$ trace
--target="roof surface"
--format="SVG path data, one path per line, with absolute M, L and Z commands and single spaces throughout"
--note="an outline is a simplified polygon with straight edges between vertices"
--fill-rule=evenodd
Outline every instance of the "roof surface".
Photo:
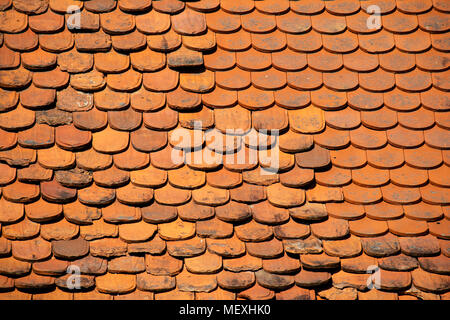
M 0 226 L 0 299 L 438 299 L 448 299 L 450 286 L 450 181 L 449 22 L 450 2 L 446 0 L 398 0 L 360 1 L 212 0 L 190 1 L 165 0 L 0 0 Z M 79 290 L 71 290 L 71 278 L 80 271 Z M 376 28 L 377 16 L 378 8 L 381 14 L 381 28 Z M 266 159 L 277 159 L 278 170 Z M 250 138 L 260 131 L 260 140 Z

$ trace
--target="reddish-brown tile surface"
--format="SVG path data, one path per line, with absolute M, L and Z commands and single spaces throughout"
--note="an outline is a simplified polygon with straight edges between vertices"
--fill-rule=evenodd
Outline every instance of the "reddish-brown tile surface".
M 87 1 L 0 1 L 0 292 L 0 299 L 301 299 L 449 299 L 449 141 L 448 5 L 444 1 L 270 0 L 253 1 L 95 0 Z M 82 293 L 67 287 L 67 265 L 74 264 L 81 268 Z M 72 28 L 66 10 L 71 3 L 81 6 L 80 26 Z M 380 6 L 380 29 L 369 29 L 370 4 Z M 380 268 L 380 283 L 370 290 L 367 280 L 374 268 Z M 278 167 L 273 171 L 273 155 Z

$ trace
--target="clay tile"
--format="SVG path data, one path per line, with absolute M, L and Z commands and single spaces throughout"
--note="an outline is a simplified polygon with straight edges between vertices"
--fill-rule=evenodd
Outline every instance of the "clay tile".
M 425 291 L 438 292 L 445 292 L 449 288 L 448 276 L 431 273 L 424 271 L 421 269 L 417 269 L 412 272 L 412 279 L 413 283 L 416 287 Z
M 166 253 L 166 254 L 159 256 L 154 256 L 146 255 L 146 264 L 147 272 L 153 275 L 164 275 L 173 276 L 179 273 L 183 266 L 183 261 L 173 257 Z
M 0 87 L 7 89 L 14 89 L 21 88 L 26 86 L 30 83 L 32 79 L 32 75 L 29 71 L 22 67 L 12 70 L 0 70 Z
M 84 3 L 84 7 L 88 10 L 97 13 L 109 12 L 116 8 L 116 6 L 117 2 L 113 0 L 91 0 L 91 1 Z
M 180 87 L 175 90 L 167 94 L 167 103 L 172 109 L 177 110 L 191 110 L 197 108 L 201 102 L 201 98 L 199 94 L 186 91 Z
M 176 205 L 180 205 L 185 203 L 189 201 L 191 197 L 191 193 L 189 190 L 185 190 L 173 187 L 168 184 L 161 188 L 155 190 L 154 196 L 156 201 L 161 204 Z
M 231 236 L 233 232 L 233 226 L 229 223 L 224 222 L 216 217 L 212 219 L 204 220 L 197 221 L 196 226 L 197 233 L 199 236 L 216 239 L 227 238 Z M 207 212 L 209 217 L 211 210 L 206 210 L 205 206 L 202 211 L 206 214 Z M 196 208 L 196 206 L 191 206 L 191 208 Z
M 127 52 L 131 52 L 144 49 L 147 47 L 147 40 L 145 36 L 140 32 L 136 30 L 128 34 L 122 35 L 112 36 L 112 44 L 113 48 L 119 51 Z
M 241 20 L 238 15 L 233 15 L 225 12 L 225 11 L 220 10 L 213 13 L 207 14 L 206 17 L 208 28 L 215 32 L 224 33 L 235 32 L 240 28 L 241 24 Z
M 287 43 L 287 47 L 295 51 L 307 53 L 315 52 L 322 48 L 322 41 L 321 34 L 313 30 L 308 31 L 310 32 L 299 34 L 286 34 Z
M 396 11 L 392 13 L 382 17 L 383 27 L 387 30 L 393 33 L 407 33 L 412 31 L 417 28 L 418 24 L 417 17 L 409 14 L 405 14 L 400 11 Z
M 350 145 L 347 149 L 337 150 L 331 150 L 330 152 L 331 162 L 335 165 L 342 168 L 353 169 L 359 168 L 364 166 L 367 162 L 366 155 L 365 151 L 354 147 Z
M 243 29 L 249 32 L 258 33 L 266 33 L 272 31 L 276 28 L 276 21 L 274 16 L 269 15 L 262 13 L 258 11 L 253 11 L 252 13 L 246 14 L 241 16 L 242 25 Z
M 168 276 L 156 276 L 145 273 L 141 273 L 137 275 L 137 288 L 141 290 L 149 291 L 153 291 L 157 292 L 171 290 L 175 288 L 175 278 Z
M 413 220 L 406 218 L 401 219 L 388 221 L 389 228 L 392 233 L 402 236 L 418 236 L 423 235 L 427 233 L 428 229 L 427 223 L 423 221 Z
M 185 258 L 199 255 L 205 252 L 206 248 L 206 243 L 205 239 L 197 237 L 190 238 L 192 239 L 173 241 L 167 242 L 167 252 L 172 256 L 179 258 Z
M 184 90 L 194 92 L 203 93 L 211 90 L 214 86 L 214 73 L 207 70 L 202 72 L 196 73 L 180 73 L 180 85 Z
M 403 207 L 405 212 L 406 217 L 416 220 L 420 220 L 431 221 L 439 220 L 443 214 L 442 210 L 440 206 L 430 205 L 422 202 L 417 204 L 408 205 Z
M 195 35 L 204 32 L 206 29 L 206 20 L 204 15 L 195 11 L 189 9 L 185 9 L 182 13 L 172 16 L 171 19 L 174 30 L 178 33 L 184 35 Z
M 337 35 L 328 35 L 324 34 L 322 39 L 324 48 L 333 53 L 348 53 L 354 51 L 358 46 L 358 39 L 356 35 L 348 31 Z M 363 68 L 367 65 L 373 61 L 370 59 L 365 63 Z
M 233 68 L 236 62 L 235 54 L 231 52 L 224 50 L 218 47 L 214 52 L 204 55 L 204 63 L 206 68 L 211 70 L 218 71 L 222 71 Z
M 367 53 L 361 50 L 356 51 L 343 55 L 343 61 L 345 68 L 354 71 L 363 72 L 367 72 L 375 70 L 379 66 L 379 62 L 375 55 Z
M 128 0 L 120 0 L 118 4 L 120 9 L 123 11 L 128 12 L 136 12 L 143 11 L 151 7 L 151 0 L 140 0 L 135 2 Z
M 106 34 L 102 31 L 99 31 L 94 33 L 80 33 L 75 35 L 75 44 L 78 51 L 85 52 L 91 52 L 108 51 L 111 47 L 111 39 L 110 35 Z
M 1 101 L 0 106 L 0 110 L 3 112 L 11 110 L 17 105 L 18 101 L 19 95 L 17 92 L 13 91 L 9 91 L 1 89 L 0 90 L 0 99 Z
M 126 185 L 129 180 L 129 173 L 121 170 L 114 166 L 112 166 L 105 170 L 98 170 L 93 173 L 93 178 L 96 184 L 100 186 L 107 187 L 114 187 Z
M 412 14 L 414 13 L 419 14 L 417 13 L 422 13 L 428 11 L 432 6 L 432 2 L 430 1 L 418 1 L 416 0 L 412 1 L 398 0 L 397 3 L 397 7 L 399 11 Z
M 403 253 L 393 256 L 386 257 L 379 259 L 378 258 L 378 263 L 381 268 L 385 270 L 394 271 L 410 271 L 418 267 L 418 263 L 416 258 L 405 255 Z
M 431 86 L 431 77 L 430 73 L 422 71 L 418 69 L 414 69 L 416 70 L 406 73 L 396 74 L 396 81 L 397 87 L 405 91 L 414 92 L 424 91 Z
M 201 0 L 195 3 L 188 3 L 187 6 L 197 11 L 204 12 L 209 12 L 207 13 L 214 11 L 220 7 L 220 1 L 218 0 Z
M 363 206 L 361 205 L 352 204 L 347 202 L 340 203 L 326 203 L 326 209 L 329 215 L 336 218 L 340 219 L 344 219 L 351 220 L 358 219 L 364 216 L 365 211 Z
M 44 71 L 33 74 L 33 82 L 37 87 L 44 88 L 62 88 L 68 83 L 69 79 L 69 73 L 63 72 L 60 68 L 56 67 L 56 68 L 50 71 Z
M 47 125 L 43 124 L 36 124 L 35 126 L 29 129 L 19 132 L 17 139 L 18 143 L 22 146 L 26 148 L 43 148 L 52 146 L 54 142 L 54 133 L 53 128 Z
M 424 14 L 419 15 L 418 17 L 420 28 L 425 30 L 429 32 L 445 32 L 449 30 L 449 26 L 444 13 L 442 13 L 436 10 L 432 10 Z
M 392 89 L 395 85 L 395 79 L 393 74 L 385 72 L 381 69 L 377 69 L 379 70 L 369 73 L 359 74 L 359 82 L 361 87 L 369 91 L 377 92 L 381 92 L 386 91 Z
M 298 286 L 308 288 L 322 285 L 328 283 L 331 278 L 331 277 L 330 273 L 326 272 L 318 271 L 311 271 L 303 269 L 303 270 L 295 276 L 295 282 Z
M 102 205 L 114 202 L 115 197 L 115 193 L 113 189 L 108 189 L 96 186 L 97 185 L 92 185 L 92 186 L 82 189 L 78 191 L 78 198 L 81 203 L 88 205 Z
M 325 149 L 315 144 L 312 149 L 308 151 L 302 152 L 295 155 L 297 165 L 304 168 L 316 168 L 323 167 L 327 166 L 330 162 L 330 155 L 327 149 Z
M 349 238 L 341 240 L 323 240 L 323 249 L 328 255 L 336 257 L 344 258 L 348 258 L 357 256 L 361 253 L 362 249 L 361 243 L 358 237 L 350 236 Z
M 102 209 L 103 220 L 110 223 L 131 222 L 136 221 L 140 219 L 141 215 L 139 208 L 133 207 L 126 205 L 124 205 L 117 201 L 114 202 L 114 203 Z M 118 192 L 121 190 L 119 189 L 116 191 Z M 138 227 L 136 225 L 136 230 Z M 148 239 L 143 239 L 146 240 Z
M 448 196 L 446 193 L 445 189 L 429 184 L 427 186 L 419 188 L 422 196 L 423 201 L 432 204 L 438 204 L 447 205 L 449 202 Z
M 84 187 L 88 185 L 92 182 L 92 174 L 82 169 L 74 168 L 75 169 L 55 171 L 55 178 L 58 182 L 67 187 Z
M 316 53 L 308 54 L 308 65 L 313 69 L 320 71 L 324 71 L 328 72 L 335 71 L 341 68 L 342 64 L 342 56 L 338 54 L 335 54 L 324 51 L 320 51 Z
M 73 189 L 65 187 L 55 180 L 50 181 L 45 181 L 41 182 L 41 191 L 43 199 L 44 199 L 50 202 L 62 203 L 66 202 L 70 202 L 76 198 L 76 189 Z
M 412 129 L 427 129 L 433 126 L 435 121 L 434 113 L 424 108 L 417 109 L 419 110 L 406 113 L 398 113 L 398 120 L 401 125 L 407 128 Z
M 284 34 L 277 30 L 267 34 L 252 34 L 252 43 L 253 47 L 259 51 L 263 52 L 267 52 L 280 51 L 286 47 L 286 38 Z
M 119 53 L 115 51 L 104 52 L 94 53 L 95 65 L 96 69 L 104 73 L 119 73 L 127 70 L 130 64 L 130 58 L 126 55 Z
M 271 56 L 267 53 L 259 52 L 252 48 L 248 49 L 250 50 L 245 51 L 237 52 L 236 57 L 237 65 L 242 69 L 248 71 L 256 71 L 266 69 L 271 66 Z
M 249 209 L 248 205 L 240 203 L 234 201 L 230 201 L 230 202 L 222 206 L 215 207 L 215 212 L 217 217 L 221 220 L 228 222 L 235 222 L 242 221 L 248 219 L 251 215 L 250 209 Z
M 140 152 L 129 146 L 125 152 L 118 154 L 114 154 L 113 158 L 115 166 L 120 169 L 127 170 L 138 170 L 148 166 L 150 160 L 150 156 L 146 153 Z
M 112 129 L 123 131 L 131 131 L 135 129 L 141 125 L 142 119 L 142 114 L 133 110 L 132 108 L 129 108 L 125 110 L 113 111 L 108 111 L 108 122 Z
M 103 239 L 99 239 L 90 241 L 90 252 L 92 256 L 104 257 L 108 258 L 126 255 L 127 249 L 127 244 L 118 238 L 105 238 Z
M 134 274 L 139 273 L 145 271 L 145 266 L 144 257 L 136 256 L 124 256 L 120 257 L 114 258 L 108 262 L 108 272 L 113 273 L 121 273 Z
M 347 101 L 347 95 L 343 92 L 339 92 L 333 91 L 325 87 L 311 92 L 311 100 L 312 104 L 326 110 L 333 110 L 342 108 L 346 105 Z
M 328 269 L 338 267 L 340 263 L 340 261 L 338 257 L 330 256 L 324 253 L 320 253 L 322 254 L 304 254 L 300 256 L 300 260 L 302 264 L 302 266 L 313 269 Z
M 141 86 L 142 78 L 142 74 L 131 69 L 121 74 L 111 74 L 107 75 L 107 85 L 112 89 L 118 91 L 133 91 Z
M 304 203 L 305 199 L 305 193 L 299 193 L 300 190 L 287 187 L 280 184 L 273 184 L 267 188 L 267 195 L 269 202 L 275 206 L 282 207 L 291 207 L 298 206 Z
M 279 225 L 275 226 L 274 229 L 275 236 L 278 238 L 287 239 L 295 239 L 304 238 L 310 235 L 310 230 L 309 226 L 302 224 L 298 223 L 291 219 L 286 223 Z M 264 222 L 266 221 L 262 221 L 260 222 Z
M 375 34 L 362 34 L 358 35 L 359 39 L 359 44 L 361 48 L 369 53 L 384 53 L 390 51 L 395 45 L 394 36 L 383 29 Z
M 294 282 L 294 277 L 289 275 L 280 275 L 274 274 L 267 272 L 264 270 L 260 270 L 256 272 L 255 271 L 256 280 L 261 286 L 266 288 L 273 289 L 284 289 L 288 288 L 292 286 Z
M 382 149 L 374 150 L 367 150 L 367 159 L 369 164 L 377 168 L 388 169 L 397 167 L 401 166 L 404 162 L 404 156 L 402 150 L 393 147 L 388 145 Z
M 419 257 L 419 261 L 421 268 L 429 272 L 441 274 L 448 274 L 449 270 L 449 258 L 441 254 L 440 256 L 434 257 Z
M 136 287 L 136 275 L 118 274 L 107 273 L 107 274 L 101 276 L 95 277 L 96 287 L 99 292 L 107 293 L 112 294 L 122 294 L 127 293 L 133 291 Z
M 268 239 L 272 236 L 273 232 L 271 227 L 259 223 L 254 221 L 249 222 L 235 227 L 235 231 L 238 238 L 243 241 L 263 241 Z
M 362 219 L 353 221 L 349 221 L 350 232 L 355 235 L 362 237 L 370 237 L 379 236 L 385 234 L 388 230 L 388 226 L 386 222 L 382 221 L 373 220 L 369 218 L 364 218 Z
M 74 35 L 65 28 L 62 32 L 49 34 L 40 34 L 39 39 L 40 47 L 44 50 L 57 53 L 61 52 L 66 51 L 72 48 L 74 44 Z M 82 38 L 80 43 L 77 37 L 77 48 L 84 48 L 90 50 L 89 43 L 83 43 L 83 39 L 86 41 L 86 38 Z
M 245 247 L 244 243 L 235 236 L 224 239 L 217 239 L 207 238 L 207 243 L 208 251 L 219 255 L 223 257 L 233 257 L 242 256 L 245 252 Z
M 243 106 L 251 110 L 258 110 L 267 108 L 274 104 L 274 97 L 272 92 L 268 91 L 264 91 L 259 89 L 252 86 L 247 89 L 241 90 L 243 91 L 238 91 L 238 102 Z
M 358 86 L 358 75 L 352 71 L 343 70 L 335 73 L 323 73 L 323 81 L 325 86 L 331 89 L 339 91 L 346 91 L 354 89 Z
M 125 150 L 128 146 L 129 140 L 129 136 L 128 132 L 123 132 L 111 129 L 112 128 L 108 127 L 101 131 L 93 133 L 93 140 L 92 144 L 95 150 L 100 152 L 107 153 L 117 153 Z
M 400 111 L 408 111 L 413 110 L 418 108 L 420 104 L 420 95 L 413 93 L 408 93 L 401 91 L 396 88 L 392 91 L 384 93 L 384 101 L 386 106 L 392 109 Z
M 448 222 L 446 219 L 434 222 L 428 222 L 429 232 L 439 238 L 448 240 L 450 237 L 448 230 Z M 441 250 L 444 251 L 444 250 L 445 249 Z
M 438 51 L 432 49 L 428 51 L 421 54 L 418 54 L 416 58 L 417 62 L 417 66 L 422 70 L 433 71 L 440 71 L 444 69 L 448 69 L 449 63 L 447 60 L 446 55 Z M 440 78 L 435 80 L 437 80 L 436 86 L 441 85 L 443 90 L 445 88 L 445 84 L 440 82 Z M 445 72 L 442 73 L 444 79 L 445 77 Z
M 365 149 L 378 149 L 386 145 L 387 141 L 386 133 L 382 131 L 372 130 L 367 128 L 361 125 L 358 129 L 350 131 L 350 138 L 353 145 L 360 148 Z
M 352 177 L 351 171 L 343 169 L 336 167 L 332 167 L 330 170 L 321 172 L 316 172 L 315 177 L 318 184 L 329 187 L 336 187 L 341 186 L 347 184 L 351 181 Z
M 217 45 L 218 47 L 228 51 L 241 51 L 249 49 L 251 46 L 251 37 L 249 33 L 242 29 L 234 33 L 217 33 L 216 36 Z
M 341 17 L 330 14 L 328 12 L 324 12 L 319 15 L 311 16 L 312 26 L 315 30 L 321 33 L 333 34 L 338 33 L 344 31 L 346 27 L 346 23 L 344 17 Z
M 66 125 L 64 126 L 60 126 L 56 128 L 56 143 L 62 148 L 72 150 L 78 149 L 83 147 L 90 143 L 91 139 L 91 133 L 87 131 L 82 131 L 77 129 L 72 125 Z
M 437 111 L 442 111 L 447 109 L 447 104 L 448 98 L 444 92 L 433 88 L 427 91 L 428 92 L 421 93 L 421 97 L 422 103 L 423 104 L 425 108 Z
M 369 204 L 374 203 L 382 199 L 382 194 L 379 188 L 366 188 L 358 186 L 355 184 L 350 184 L 352 185 L 342 187 L 345 200 L 351 203 L 358 204 Z
M 27 15 L 13 9 L 8 10 L 2 11 L 1 15 L 2 21 L 0 24 L 0 29 L 2 32 L 13 33 L 17 33 L 22 31 L 26 29 L 27 25 Z
M 96 70 L 91 71 L 86 73 L 80 74 L 75 74 L 71 76 L 70 85 L 74 88 L 78 90 L 85 91 L 98 91 L 105 87 L 106 81 L 104 75 Z
M 361 112 L 361 120 L 364 125 L 369 128 L 377 130 L 388 129 L 395 127 L 397 123 L 397 112 L 391 110 L 386 108 L 380 108 L 382 109 Z
M 14 34 L 4 34 L 4 41 L 6 46 L 15 51 L 32 51 L 37 48 L 38 42 L 38 37 L 30 28 L 25 31 L 20 33 Z
M 51 10 L 47 10 L 46 12 L 35 15 L 29 15 L 28 20 L 30 29 L 38 33 L 42 33 L 53 32 L 58 31 L 62 29 L 64 25 L 64 16 L 56 13 Z
M 419 170 L 412 168 L 408 166 L 403 166 L 403 167 L 396 169 L 390 171 L 390 176 L 392 183 L 401 187 L 415 187 L 425 185 L 428 180 L 428 176 L 425 170 Z
M 314 135 L 314 142 L 323 147 L 325 147 L 328 149 L 338 149 L 342 148 L 346 146 L 350 143 L 350 137 L 348 133 L 349 132 L 334 129 L 330 127 L 326 127 L 326 128 L 322 133 Z
M 432 129 L 424 131 L 425 142 L 431 147 L 441 149 L 447 149 L 449 148 L 449 144 L 447 143 L 448 139 L 448 131 L 445 130 L 437 126 L 436 126 L 432 128 Z
M 251 75 L 253 85 L 257 88 L 265 90 L 273 90 L 283 88 L 286 84 L 286 74 L 273 68 L 265 71 L 252 72 Z M 239 92 L 238 95 L 239 97 Z
M 393 51 L 379 55 L 380 64 L 381 68 L 387 71 L 394 72 L 399 72 L 408 71 L 412 70 L 415 66 L 415 62 L 414 55 L 402 52 L 396 49 L 393 50 Z
M 0 185 L 6 185 L 10 183 L 15 180 L 16 176 L 16 169 L 14 168 L 9 167 L 7 164 L 2 164 L 4 163 L 0 164 Z
M 251 80 L 250 76 L 251 74 L 242 70 L 238 68 L 235 68 L 230 70 L 224 71 L 220 71 L 216 72 L 216 82 L 218 86 L 227 89 L 243 89 L 249 86 Z
M 56 98 L 56 91 L 53 89 L 45 89 L 39 88 L 31 84 L 28 88 L 20 92 L 20 96 L 21 104 L 25 107 L 31 109 L 40 109 L 44 107 L 48 107 L 49 105 L 53 104 Z
M 154 3 L 153 4 L 153 8 L 158 11 L 164 13 L 175 14 L 181 11 L 185 8 L 185 3 L 181 1 L 177 0 L 162 0 Z
M 51 256 L 51 243 L 40 238 L 35 238 L 30 240 L 16 241 L 12 242 L 12 253 L 13 257 L 19 260 L 26 261 L 36 261 L 43 260 Z
M 428 173 L 431 183 L 438 186 L 445 187 L 449 186 L 448 177 L 448 173 L 449 167 L 447 166 L 442 166 L 436 169 L 430 170 L 429 169 Z
M 296 14 L 294 11 L 289 11 L 288 13 L 276 16 L 277 25 L 278 29 L 284 32 L 294 34 L 308 32 L 311 28 L 311 22 L 310 17 Z
M 352 178 L 355 183 L 361 186 L 368 187 L 376 187 L 384 185 L 389 182 L 390 172 L 386 170 L 381 170 L 373 167 L 369 165 L 359 169 L 352 170 Z
M 141 208 L 143 220 L 149 223 L 163 223 L 168 222 L 174 220 L 177 216 L 177 210 L 175 207 L 163 205 L 154 202 L 152 205 Z
M 178 72 L 172 70 L 168 68 L 163 69 L 163 70 L 152 73 L 145 73 L 143 77 L 143 84 L 146 89 L 154 91 L 167 91 L 175 89 L 178 84 Z
M 31 264 L 27 262 L 18 260 L 12 257 L 5 257 L 0 260 L 0 273 L 5 276 L 20 276 L 28 274 L 31 268 Z M 11 249 L 11 245 L 8 241 L 9 248 L 9 252 Z
M 348 103 L 351 108 L 362 111 L 371 111 L 380 108 L 383 104 L 383 95 L 380 93 L 378 93 L 367 91 L 359 87 L 358 89 L 347 93 Z
M 428 33 L 427 33 L 419 29 L 414 32 L 409 34 L 401 34 L 395 35 L 395 41 L 397 48 L 403 51 L 415 53 L 421 52 L 426 50 L 431 47 L 431 41 Z M 410 41 L 414 39 L 417 41 Z
M 405 237 L 400 237 L 399 241 L 402 252 L 407 255 L 416 257 L 427 256 L 432 256 L 438 254 L 440 251 L 439 243 L 435 237 L 431 235 L 421 236 L 414 235 L 410 236 L 406 235 Z M 426 222 L 417 222 L 420 223 L 425 223 L 426 227 Z M 412 219 L 408 221 L 413 221 Z
M 135 23 L 134 16 L 125 13 L 120 10 L 114 10 L 114 11 L 107 13 L 101 15 L 100 18 L 102 27 L 104 31 L 110 34 L 121 34 L 126 33 L 130 31 L 135 27 Z
M 367 255 L 375 257 L 383 257 L 390 256 L 399 252 L 400 250 L 400 245 L 398 242 L 398 238 L 389 233 L 382 236 L 365 238 L 361 238 L 361 243 L 364 251 Z
M 129 184 L 116 190 L 116 196 L 119 201 L 124 204 L 131 205 L 142 205 L 150 202 L 153 198 L 153 189 L 135 186 L 131 184 Z
M 252 286 L 255 281 L 255 276 L 253 272 L 246 271 L 242 272 L 237 272 L 221 271 L 217 277 L 217 279 L 219 286 L 225 289 L 230 290 L 240 289 L 240 290 L 248 288 Z
M 100 27 L 100 18 L 98 14 L 95 14 L 86 10 L 82 10 L 80 14 L 79 19 L 79 23 L 78 25 L 74 24 L 77 23 L 76 19 L 68 19 L 67 24 L 68 29 L 72 30 L 76 29 L 82 31 L 92 32 L 99 31 Z
M 387 136 L 388 142 L 392 145 L 396 147 L 403 148 L 415 148 L 421 145 L 424 141 L 424 135 L 422 131 L 417 131 L 409 130 L 400 126 L 398 126 L 393 129 L 387 130 Z
M 311 226 L 311 230 L 314 235 L 322 239 L 338 239 L 346 236 L 349 232 L 348 222 L 342 219 L 329 218 L 327 221 L 313 224 Z

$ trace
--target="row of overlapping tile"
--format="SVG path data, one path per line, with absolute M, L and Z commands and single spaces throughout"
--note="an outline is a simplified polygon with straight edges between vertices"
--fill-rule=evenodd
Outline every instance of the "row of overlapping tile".
M 0 226 L 0 298 L 119 299 L 271 299 L 447 299 L 449 288 L 449 194 L 448 5 L 446 1 L 222 1 L 131 0 L 37 1 L 0 1 L 0 131 Z M 228 130 L 279 132 L 279 138 L 254 140 L 235 136 L 232 146 L 219 144 L 207 134 L 222 138 Z M 382 11 L 382 30 L 368 30 L 366 9 L 375 3 Z M 280 172 L 271 174 L 260 170 L 269 166 L 262 158 L 268 152 L 279 152 Z M 68 265 L 80 267 L 82 290 L 70 290 Z M 71 4 L 82 8 L 80 28 L 68 28 L 64 23 L 78 21 L 65 13 Z M 379 266 L 379 283 L 370 291 L 366 280 L 375 266 Z M 176 129 L 183 128 L 193 139 L 181 146 Z M 170 156 L 185 149 L 185 165 Z M 196 140 L 197 120 L 205 134 Z M 235 161 L 241 153 L 247 156 L 242 164 Z M 205 154 L 218 160 L 212 163 L 202 158 Z M 249 155 L 256 152 L 256 162 Z

